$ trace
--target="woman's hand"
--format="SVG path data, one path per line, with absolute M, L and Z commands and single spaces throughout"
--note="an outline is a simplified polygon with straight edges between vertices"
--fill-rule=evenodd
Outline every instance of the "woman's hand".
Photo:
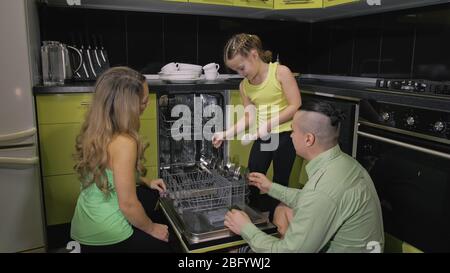
M 150 179 L 144 177 L 140 177 L 141 182 L 144 184 L 148 187 L 152 189 L 159 190 L 157 191 L 161 194 L 165 192 L 166 192 L 167 189 L 165 184 L 163 180 L 161 179 L 150 180 Z
M 225 132 L 217 132 L 213 135 L 212 139 L 212 143 L 215 148 L 219 148 L 222 144 L 225 139 Z
M 258 188 L 261 192 L 265 193 L 269 192 L 270 189 L 272 185 L 272 183 L 264 174 L 255 172 L 253 172 L 248 175 L 249 184 Z
M 158 190 L 160 194 L 164 193 L 167 189 L 165 184 L 163 180 L 161 179 L 154 179 L 156 180 L 151 180 L 148 186 L 152 189 Z
M 168 242 L 169 233 L 168 231 L 168 227 L 169 226 L 156 223 L 152 223 L 148 232 L 147 233 L 153 237 L 160 240 L 167 242 Z

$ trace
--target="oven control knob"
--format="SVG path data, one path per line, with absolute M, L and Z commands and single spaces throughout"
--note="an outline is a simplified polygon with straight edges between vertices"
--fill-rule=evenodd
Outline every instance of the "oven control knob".
M 443 131 L 445 126 L 443 122 L 442 121 L 439 121 L 435 122 L 435 123 L 433 127 L 433 130 L 436 132 L 441 132 Z
M 407 117 L 406 121 L 407 125 L 412 126 L 415 124 L 415 120 L 413 116 L 408 116 L 410 117 Z
M 382 111 L 381 116 L 383 120 L 384 121 L 388 121 L 391 117 L 391 115 L 387 112 L 383 112 Z

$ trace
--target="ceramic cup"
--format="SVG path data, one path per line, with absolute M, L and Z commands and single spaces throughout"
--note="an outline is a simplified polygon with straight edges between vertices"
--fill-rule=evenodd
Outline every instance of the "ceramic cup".
M 207 70 L 213 70 L 218 71 L 220 67 L 220 65 L 215 63 L 210 63 L 208 64 L 204 66 L 203 65 L 203 69 L 206 73 Z
M 213 80 L 217 79 L 219 75 L 218 71 L 214 69 L 209 69 L 211 70 L 205 70 L 204 72 L 206 81 L 207 80 Z

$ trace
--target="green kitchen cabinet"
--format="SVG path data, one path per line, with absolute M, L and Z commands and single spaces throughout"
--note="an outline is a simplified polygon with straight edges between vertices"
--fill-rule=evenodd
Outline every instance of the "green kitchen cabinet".
M 44 185 L 44 198 L 48 225 L 56 225 L 70 222 L 80 188 L 80 184 L 73 168 L 75 164 L 73 157 L 75 150 L 75 141 L 93 97 L 93 93 L 79 93 L 77 94 L 55 94 L 37 95 L 36 98 L 40 153 Z M 148 106 L 142 115 L 140 133 L 142 140 L 151 144 L 145 152 L 146 161 L 144 165 L 148 168 L 147 177 L 157 178 L 157 149 L 156 94 L 150 93 Z
M 351 3 L 353 2 L 360 1 L 358 0 L 323 0 L 323 6 L 324 8 L 338 5 Z
M 273 9 L 274 7 L 274 0 L 234 0 L 234 6 L 243 7 L 254 8 Z
M 189 0 L 190 3 L 194 3 L 209 4 L 220 5 L 224 5 L 233 6 L 234 4 L 234 0 Z
M 142 114 L 140 118 L 142 120 L 149 120 L 156 119 L 157 112 L 157 108 L 156 110 L 158 104 L 156 102 L 156 93 L 150 93 L 149 96 L 148 105 L 144 112 Z
M 92 93 L 82 93 L 80 94 L 60 94 L 38 95 L 36 98 L 37 110 L 38 124 L 76 123 L 81 123 L 85 120 L 85 115 L 90 105 L 92 98 Z
M 144 144 L 148 143 L 149 145 L 147 149 L 145 150 L 144 155 L 146 160 L 146 164 L 150 166 L 157 166 L 158 158 L 157 127 L 157 123 L 156 119 L 152 119 L 150 120 L 141 120 L 141 125 L 140 132 L 141 138 Z
M 76 203 L 80 190 L 80 184 L 76 174 L 70 174 L 68 175 L 60 175 L 45 177 L 43 178 L 44 196 L 46 215 L 47 225 L 55 225 L 67 223 L 71 221 L 74 211 Z
M 39 125 L 39 140 L 41 161 L 43 176 L 61 175 L 66 174 L 74 173 L 73 169 L 75 162 L 73 159 L 73 155 L 75 151 L 75 138 L 80 133 L 81 123 L 60 123 L 58 124 L 43 124 Z
M 323 6 L 323 1 L 321 0 L 306 0 L 308 1 L 302 0 L 274 0 L 274 9 L 301 9 L 318 8 L 322 8 Z

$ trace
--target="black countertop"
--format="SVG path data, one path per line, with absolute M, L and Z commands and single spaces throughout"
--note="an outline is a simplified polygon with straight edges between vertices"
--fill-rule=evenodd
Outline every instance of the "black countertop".
M 386 102 L 413 106 L 438 110 L 450 111 L 450 96 L 435 97 L 419 94 L 397 92 L 381 90 L 377 90 L 376 88 L 364 83 L 356 82 L 348 82 L 311 79 L 299 79 L 299 88 L 305 93 L 327 96 L 347 97 L 368 100 L 373 100 Z
M 224 80 L 209 81 L 201 80 L 197 81 L 194 83 L 169 83 L 159 80 L 147 80 L 150 92 L 184 92 L 200 91 L 231 90 L 238 90 L 241 79 L 228 79 Z M 76 83 L 70 83 L 63 86 L 46 86 L 40 85 L 33 88 L 34 95 L 47 94 L 56 94 L 79 93 L 88 93 L 94 91 L 95 82 L 78 82 Z
M 434 109 L 439 110 L 450 111 L 450 96 L 436 97 L 427 96 L 419 94 L 406 94 L 401 92 L 397 92 L 378 90 L 369 84 L 361 82 L 357 82 L 300 78 L 298 81 L 300 90 L 306 94 L 312 94 L 329 97 L 331 96 L 353 98 L 357 100 L 365 99 L 370 100 L 374 100 Z M 233 90 L 238 90 L 241 79 L 233 79 L 210 81 L 198 81 L 194 83 L 169 83 L 159 80 L 146 80 L 149 86 L 150 92 L 183 92 Z M 35 95 L 46 94 L 88 93 L 94 90 L 94 82 L 86 82 L 82 83 L 74 83 L 63 86 L 36 86 L 32 89 Z

